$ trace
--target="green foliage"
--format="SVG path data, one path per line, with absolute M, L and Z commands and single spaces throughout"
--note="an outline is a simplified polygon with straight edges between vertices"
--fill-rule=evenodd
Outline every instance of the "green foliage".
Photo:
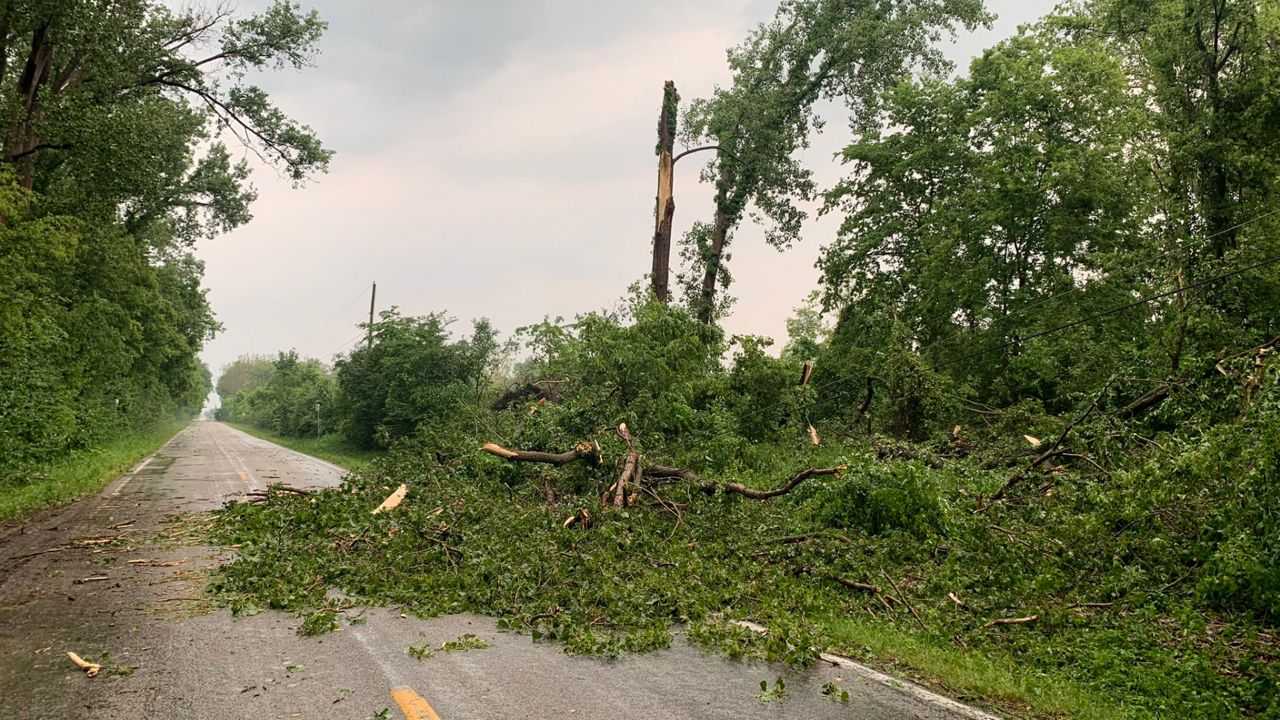
M 782 677 L 778 677 L 771 688 L 768 682 L 763 679 L 760 683 L 760 688 L 759 699 L 763 702 L 770 702 L 782 700 L 788 697 L 790 693 L 786 688 L 785 682 Z
M 779 5 L 773 20 L 758 27 L 728 55 L 733 84 L 691 104 L 685 115 L 685 133 L 690 144 L 709 142 L 721 148 L 704 174 L 704 180 L 715 184 L 715 214 L 707 233 L 689 236 L 698 248 L 684 255 L 694 263 L 687 278 L 690 301 L 705 323 L 717 315 L 716 289 L 726 286 L 729 278 L 722 276 L 732 233 L 748 210 L 765 225 L 765 241 L 781 250 L 797 241 L 806 214 L 796 201 L 811 200 L 816 192 L 811 170 L 799 163 L 800 151 L 809 146 L 810 134 L 824 126 L 814 107 L 822 99 L 845 103 L 857 124 L 873 124 L 882 93 L 905 76 L 919 70 L 940 71 L 948 65 L 932 41 L 959 27 L 973 28 L 989 20 L 980 0 L 927 0 L 909 3 L 887 3 L 880 0 L 787 0 Z
M 823 695 L 836 702 L 844 703 L 848 703 L 850 698 L 850 693 L 833 682 L 828 682 L 823 685 L 821 690 Z
M 524 371 L 530 378 L 562 380 L 558 392 L 573 398 L 572 402 L 556 403 L 533 416 L 523 433 L 538 442 L 574 443 L 602 428 L 611 428 L 623 422 L 643 433 L 647 448 L 660 448 L 684 434 L 706 432 L 718 419 L 710 410 L 711 383 L 722 376 L 723 334 L 716 328 L 703 325 L 689 312 L 636 294 L 624 311 L 591 313 L 580 317 L 571 325 L 547 322 L 520 330 L 535 353 L 533 362 Z
M 373 339 L 371 346 L 358 348 L 336 364 L 337 404 L 342 434 L 359 448 L 385 448 L 398 439 L 410 436 L 423 427 L 447 432 L 467 407 L 474 411 L 488 391 L 505 351 L 487 320 L 476 320 L 471 338 L 451 342 L 447 327 L 452 321 L 441 313 L 418 317 L 402 317 L 394 307 L 369 328 Z
M 884 536 L 899 532 L 905 533 L 922 542 L 946 533 L 948 516 L 935 473 L 916 463 L 901 463 L 886 466 L 868 465 L 847 481 L 818 491 L 808 504 L 810 517 L 821 526 L 843 530 L 859 531 L 876 536 Z
M 298 180 L 323 170 L 329 155 L 310 132 L 272 107 L 263 93 L 243 84 L 247 71 L 307 64 L 324 25 L 293 3 L 274 3 L 260 16 L 237 17 L 221 8 L 174 9 L 149 0 L 114 3 L 19 1 L 7 3 L 0 29 L 0 121 L 5 155 L 0 177 L 0 363 L 0 477 L 30 475 L 31 467 L 72 452 L 88 451 L 199 412 L 210 389 L 210 374 L 196 356 L 218 328 L 200 284 L 203 266 L 190 251 L 193 243 L 247 223 L 254 197 L 246 161 L 235 162 L 218 138 L 224 130 Z
M 225 368 L 218 381 L 218 388 L 236 391 L 221 395 L 222 403 L 217 414 L 218 419 L 248 424 L 285 437 L 317 437 L 333 431 L 337 426 L 334 373 L 315 359 L 301 360 L 295 351 L 279 354 L 274 362 L 250 356 L 243 357 Z

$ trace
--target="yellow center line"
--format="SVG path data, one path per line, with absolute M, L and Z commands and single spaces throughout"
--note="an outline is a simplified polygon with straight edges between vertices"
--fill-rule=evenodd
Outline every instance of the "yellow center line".
M 427 701 L 406 685 L 390 689 L 391 696 L 408 720 L 440 720 L 439 716 L 427 702 Z

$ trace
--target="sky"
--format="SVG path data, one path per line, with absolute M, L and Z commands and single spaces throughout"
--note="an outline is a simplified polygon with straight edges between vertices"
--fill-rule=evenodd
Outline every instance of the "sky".
M 377 281 L 377 308 L 399 307 L 403 314 L 445 312 L 456 319 L 455 334 L 469 334 L 472 318 L 488 317 L 507 337 L 516 327 L 615 306 L 649 269 L 656 181 L 655 129 L 664 80 L 673 80 L 686 102 L 729 82 L 724 51 L 773 14 L 777 0 L 630 1 L 568 0 L 376 0 L 320 0 L 311 4 L 330 25 L 314 68 L 268 74 L 258 81 L 287 114 L 313 127 L 335 154 L 328 173 L 299 190 L 268 168 L 258 168 L 253 179 L 259 194 L 252 223 L 198 245 L 212 308 L 225 328 L 201 355 L 214 373 L 242 354 L 270 354 L 292 348 L 327 362 L 361 338 L 357 324 L 368 318 L 370 283 Z M 785 321 L 817 284 L 817 254 L 835 235 L 838 217 L 809 220 L 802 242 L 783 254 L 769 247 L 747 222 L 735 235 L 729 262 L 735 306 L 722 324 L 729 334 L 759 334 L 786 342 Z M 960 35 L 944 49 L 963 71 L 971 57 L 1052 9 L 1053 0 L 987 0 L 998 19 L 990 29 Z M 698 181 L 698 162 L 677 165 L 675 236 L 712 214 L 712 189 Z M 833 184 L 843 173 L 833 155 L 850 139 L 842 122 L 832 121 L 803 156 L 821 185 Z M 265 0 L 241 2 L 241 13 L 265 6 Z

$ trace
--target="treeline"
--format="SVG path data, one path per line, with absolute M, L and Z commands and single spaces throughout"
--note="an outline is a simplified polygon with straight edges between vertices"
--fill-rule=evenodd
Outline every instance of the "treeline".
M 246 70 L 307 65 L 325 24 L 291 3 L 276 3 L 259 16 L 236 17 L 222 7 L 191 6 L 181 10 L 146 0 L 109 3 L 13 1 L 0 8 L 0 268 L 0 474 L 98 445 L 118 435 L 147 428 L 163 418 L 192 417 L 204 404 L 212 379 L 196 355 L 219 328 L 200 285 L 203 267 L 191 252 L 194 244 L 247 222 L 254 195 L 246 162 L 236 162 L 222 140 L 230 135 L 300 182 L 325 167 L 329 155 L 307 129 L 276 110 L 263 91 L 244 82 Z
M 285 436 L 315 436 L 338 432 L 359 449 L 387 448 L 396 440 L 414 434 L 420 427 L 453 423 L 464 409 L 478 409 L 494 385 L 496 374 L 507 352 L 486 320 L 476 321 L 471 337 L 452 341 L 447 327 L 452 321 L 443 314 L 404 318 L 394 308 L 381 314 L 380 320 L 367 327 L 370 342 L 339 359 L 333 369 L 314 359 L 300 359 L 295 351 L 279 354 L 275 361 L 262 356 L 244 356 L 223 369 L 216 386 L 222 402 L 216 414 L 217 419 L 249 424 Z

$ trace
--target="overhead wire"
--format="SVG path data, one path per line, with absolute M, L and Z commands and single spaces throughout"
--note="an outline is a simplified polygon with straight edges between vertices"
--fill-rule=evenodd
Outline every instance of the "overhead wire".
M 305 340 L 297 344 L 296 347 L 301 350 L 306 348 L 308 344 L 320 337 L 322 333 L 332 325 L 332 323 L 340 318 L 359 300 L 364 297 L 369 288 L 365 287 L 331 318 L 323 324 Z M 332 332 L 326 335 L 327 340 L 332 340 L 332 336 L 338 333 Z

